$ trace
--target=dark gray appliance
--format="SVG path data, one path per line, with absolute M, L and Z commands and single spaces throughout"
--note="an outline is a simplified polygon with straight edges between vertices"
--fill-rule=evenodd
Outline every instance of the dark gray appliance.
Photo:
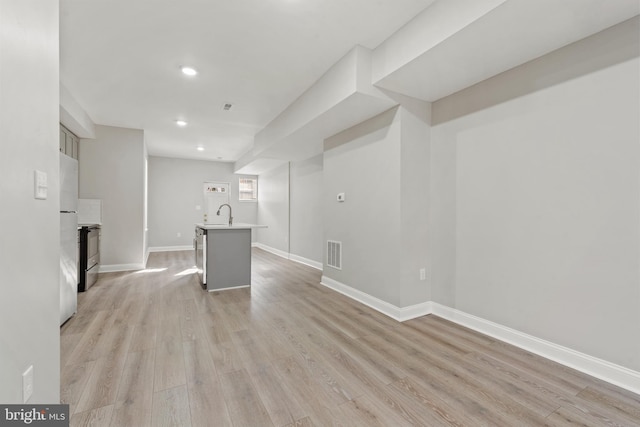
M 80 235 L 80 262 L 79 271 L 80 279 L 78 285 L 78 291 L 83 292 L 89 289 L 98 279 L 98 274 L 100 262 L 100 243 L 101 227 L 98 225 L 81 226 Z
M 206 290 L 207 288 L 206 280 L 207 274 L 206 276 L 207 242 L 207 231 L 204 229 L 196 226 L 195 231 L 194 245 L 195 253 L 195 260 L 197 271 L 201 286 Z

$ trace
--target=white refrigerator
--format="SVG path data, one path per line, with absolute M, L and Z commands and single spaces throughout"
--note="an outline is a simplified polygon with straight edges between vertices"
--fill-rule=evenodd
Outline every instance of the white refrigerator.
M 78 161 L 61 153 L 60 154 L 60 268 L 60 326 L 77 312 L 78 262 L 78 218 L 77 214 L 78 198 Z

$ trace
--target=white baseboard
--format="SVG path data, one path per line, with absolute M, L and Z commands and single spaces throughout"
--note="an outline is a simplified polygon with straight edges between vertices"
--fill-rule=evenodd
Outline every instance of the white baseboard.
M 224 288 L 212 289 L 207 289 L 208 292 L 213 292 L 229 290 L 245 288 L 248 288 L 252 286 L 250 285 L 243 285 L 239 286 L 236 286 Z
M 398 307 L 327 277 L 323 276 L 321 280 L 321 284 L 355 300 L 401 322 L 426 315 L 433 314 L 463 326 L 492 337 L 577 370 L 635 393 L 640 394 L 640 372 L 635 371 L 545 340 L 446 306 L 430 301 L 403 308 Z
M 431 302 L 427 302 L 407 307 L 401 308 L 351 287 L 334 280 L 323 275 L 320 282 L 324 286 L 334 290 L 378 311 L 396 320 L 401 322 L 432 313 Z
M 577 370 L 634 392 L 640 395 L 640 373 L 612 363 L 530 335 L 490 321 L 432 302 L 433 314 L 484 334 L 495 338 Z
M 432 301 L 428 301 L 407 307 L 399 307 L 327 277 L 322 275 L 321 284 L 396 320 L 402 322 L 426 315 L 433 314 L 463 326 L 513 345 L 633 392 L 640 395 L 640 372 L 635 371 L 516 330 L 440 304 Z M 140 270 L 146 268 L 141 264 L 121 264 L 119 265 L 101 265 L 99 273 Z M 305 259 L 259 243 L 253 243 L 254 246 L 282 257 L 318 268 L 304 261 Z M 189 250 L 193 247 L 167 247 L 163 248 L 149 248 L 149 252 L 160 251 Z
M 289 260 L 303 264 L 317 269 L 321 271 L 323 270 L 323 263 L 312 260 L 293 254 L 262 244 L 262 243 L 255 242 L 251 244 L 253 246 L 274 254 Z
M 116 264 L 114 265 L 100 265 L 99 269 L 99 273 L 117 272 L 128 271 L 134 271 L 146 269 L 144 264 Z
M 258 242 L 255 242 L 251 244 L 253 246 L 271 253 L 286 259 L 289 259 L 289 254 L 286 252 L 266 245 Z
M 183 251 L 194 250 L 194 247 L 191 245 L 184 245 L 180 246 L 167 246 L 153 247 L 149 247 L 148 250 L 150 252 L 158 252 L 179 251 Z
M 289 254 L 289 259 L 296 262 L 309 266 L 321 271 L 323 270 L 323 263 L 319 262 L 306 258 L 293 254 Z

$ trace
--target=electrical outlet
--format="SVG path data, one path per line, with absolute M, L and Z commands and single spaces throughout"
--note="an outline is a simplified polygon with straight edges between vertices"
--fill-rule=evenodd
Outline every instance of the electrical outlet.
M 427 280 L 426 279 L 426 270 L 425 268 L 421 268 L 419 271 L 419 276 L 421 281 Z
M 23 403 L 27 403 L 34 391 L 34 373 L 33 364 L 22 374 L 23 384 Z

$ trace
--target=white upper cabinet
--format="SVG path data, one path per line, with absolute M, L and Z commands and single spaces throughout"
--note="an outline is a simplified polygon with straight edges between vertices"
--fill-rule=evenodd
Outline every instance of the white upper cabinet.
M 61 152 L 75 159 L 78 159 L 79 138 L 66 128 L 62 125 L 60 125 L 60 139 L 59 148 Z

